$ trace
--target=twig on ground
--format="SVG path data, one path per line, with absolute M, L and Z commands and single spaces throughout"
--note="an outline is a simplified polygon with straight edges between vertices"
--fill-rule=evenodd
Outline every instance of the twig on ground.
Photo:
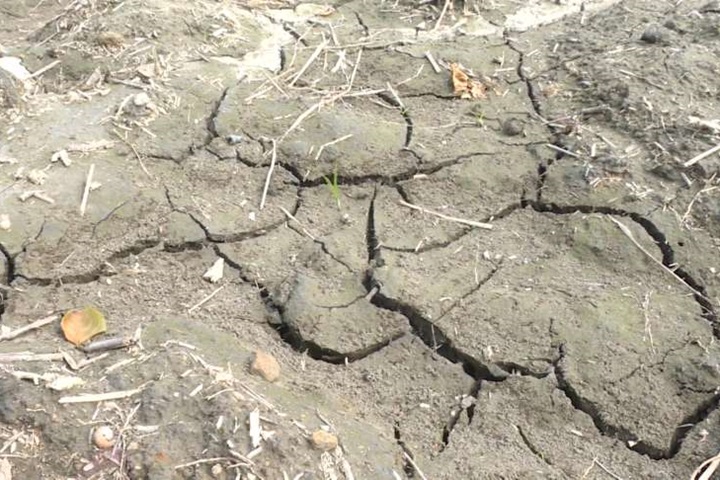
M 444 3 L 443 7 L 435 25 L 433 29 L 433 31 L 435 31 L 439 28 L 446 13 L 452 1 L 453 0 L 446 0 Z
M 691 480 L 710 480 L 720 464 L 720 452 L 718 454 L 710 458 L 703 462 L 700 466 L 696 468 L 691 476 Z M 700 475 L 701 471 L 703 473 Z
M 471 226 L 488 230 L 493 229 L 493 225 L 486 223 L 479 222 L 450 216 L 421 207 L 401 200 L 399 203 L 404 206 L 427 214 L 435 216 L 444 220 L 463 224 Z
M 134 155 L 138 161 L 140 166 L 143 171 L 149 178 L 153 178 L 149 171 L 147 169 L 140 155 L 135 146 L 126 139 L 120 135 L 121 134 L 114 129 L 114 134 L 125 144 L 131 149 Z
M 94 172 L 95 168 L 95 164 L 91 164 L 88 171 L 80 207 L 80 213 L 81 217 L 85 215 L 86 210 L 90 191 L 92 183 L 92 179 Z
M 435 73 L 441 73 L 442 70 L 435 59 L 431 53 L 431 52 L 427 51 L 424 55 L 428 61 L 431 65 Z
M 177 465 L 173 468 L 176 470 L 203 464 L 221 462 L 235 462 L 236 460 L 230 457 L 216 457 L 210 458 L 202 459 L 182 464 Z
M 407 452 L 403 450 L 403 455 L 405 458 L 422 480 L 427 480 L 427 478 L 416 463 L 410 456 Z
M 49 64 L 44 67 L 40 68 L 40 69 L 30 75 L 29 78 L 35 78 L 39 76 L 60 64 L 62 60 L 55 60 Z
M 299 115 L 287 130 L 277 139 L 277 143 L 281 142 L 292 132 L 299 127 L 302 122 L 325 105 L 334 103 L 337 100 L 349 95 L 352 89 L 357 71 L 362 57 L 363 50 L 361 48 L 358 53 L 352 73 L 348 84 L 340 92 L 324 98 L 311 106 Z
M 322 153 L 325 148 L 333 145 L 353 137 L 353 134 L 348 134 L 333 140 L 321 145 L 318 150 L 318 151 L 315 156 L 315 160 L 318 160 Z
M 294 221 L 302 230 L 304 234 L 314 241 L 316 240 L 316 237 L 311 234 L 297 219 L 297 218 L 292 215 L 289 211 L 284 208 L 280 206 L 279 209 L 285 214 L 288 219 Z
M 651 327 L 651 323 L 649 315 L 649 310 L 650 298 L 654 292 L 648 291 L 645 295 L 641 303 L 642 310 L 644 319 L 644 328 L 646 336 L 650 343 L 651 351 L 653 355 L 657 353 L 655 348 L 654 343 Z
M 545 145 L 546 147 L 551 149 L 565 154 L 571 156 L 575 158 L 582 158 L 577 154 L 571 151 L 557 146 L 549 143 Z
M 98 394 L 84 394 L 76 396 L 68 396 L 62 397 L 57 401 L 62 404 L 81 403 L 91 403 L 128 398 L 142 392 L 148 384 L 146 383 L 135 389 L 117 391 Z
M 717 152 L 720 152 L 720 144 L 707 150 L 694 157 L 683 164 L 683 167 L 687 168 L 712 155 Z
M 593 460 L 594 464 L 596 464 L 606 473 L 616 480 L 624 480 L 620 477 L 612 472 L 595 458 Z
M 15 352 L 9 353 L 0 354 L 0 363 L 8 363 L 20 361 L 61 361 L 65 359 L 65 355 L 62 353 L 44 353 L 22 352 Z
M 719 186 L 712 186 L 701 189 L 697 192 L 690 201 L 686 210 L 680 221 L 682 225 L 685 223 L 691 212 L 693 205 L 702 194 L 712 192 L 710 191 L 716 190 Z M 707 184 L 711 184 L 715 179 L 717 173 L 714 173 L 710 179 L 705 182 Z
M 216 289 L 204 298 L 199 302 L 188 309 L 188 313 L 192 313 L 198 309 L 203 305 L 213 298 L 213 297 L 223 289 L 225 288 L 225 284 Z
M 47 317 L 37 320 L 25 326 L 16 329 L 1 335 L 0 336 L 0 341 L 11 340 L 30 331 L 37 329 L 54 322 L 58 319 L 58 315 L 52 315 Z
M 661 261 L 657 259 L 642 246 L 636 239 L 628 227 L 623 223 L 612 217 L 607 217 L 619 227 L 623 234 L 625 234 L 636 247 L 655 263 L 660 266 L 663 270 L 672 276 L 686 288 L 690 290 L 693 294 L 698 296 L 711 303 L 710 299 L 689 285 L 670 268 L 665 265 Z
M 323 40 L 317 47 L 305 63 L 289 83 L 289 86 L 294 86 L 294 85 L 309 67 L 313 63 L 328 44 L 328 40 Z
M 265 205 L 267 195 L 273 171 L 274 171 L 277 158 L 277 143 L 273 138 L 272 143 L 272 156 L 270 166 L 267 175 L 263 190 L 259 208 L 261 210 L 263 210 Z

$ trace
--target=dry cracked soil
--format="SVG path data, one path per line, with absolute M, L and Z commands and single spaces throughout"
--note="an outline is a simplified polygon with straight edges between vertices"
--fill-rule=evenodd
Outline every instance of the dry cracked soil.
M 720 4 L 716 1 L 620 0 L 330 1 L 326 4 L 255 0 L 0 0 L 0 479 L 429 479 L 686 479 L 720 448 L 720 325 L 716 314 L 720 300 L 720 155 Z M 105 314 L 109 336 L 132 336 L 131 346 L 98 353 L 75 348 L 60 333 L 60 313 L 90 304 Z M 257 349 L 270 353 L 280 363 L 281 378 L 270 383 L 248 369 Z M 96 449 L 88 436 L 101 423 L 112 427 L 118 437 L 110 450 Z M 320 449 L 309 440 L 320 429 L 339 438 L 339 447 Z M 220 258 L 225 274 L 214 284 L 202 276 Z M 78 382 L 64 392 L 48 388 L 58 375 Z M 51 322 L 16 336 L 17 329 L 44 317 Z

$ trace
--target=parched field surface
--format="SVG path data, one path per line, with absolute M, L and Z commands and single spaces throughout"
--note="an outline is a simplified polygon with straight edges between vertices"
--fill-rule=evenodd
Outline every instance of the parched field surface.
M 720 4 L 705 0 L 390 2 L 347 0 L 319 4 L 264 1 L 70 0 L 0 0 L 0 460 L 0 478 L 33 479 L 100 478 L 159 479 L 685 479 L 719 447 L 720 325 L 718 321 L 720 274 Z M 15 337 L 7 333 L 36 320 L 90 304 L 106 315 L 109 335 L 139 335 L 139 345 L 87 355 L 64 340 L 58 321 Z M 247 369 L 256 349 L 271 353 L 281 365 L 281 379 L 271 384 Z M 99 424 L 113 425 L 120 438 L 110 451 L 95 450 L 88 435 Z M 45 388 L 50 374 L 73 375 L 85 383 L 65 392 Z M 322 451 L 308 439 L 323 428 L 339 439 L 339 447 Z M 68 396 L 116 393 L 104 401 L 65 403 Z M 220 258 L 225 274 L 214 284 L 202 276 Z M 260 438 L 247 422 L 260 412 Z

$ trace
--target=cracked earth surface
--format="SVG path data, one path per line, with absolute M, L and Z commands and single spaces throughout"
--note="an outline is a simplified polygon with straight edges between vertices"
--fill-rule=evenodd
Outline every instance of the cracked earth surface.
M 714 154 L 687 168 L 682 163 L 718 144 L 720 130 L 688 119 L 714 119 L 720 109 L 720 6 L 703 1 L 605 1 L 455 3 L 435 30 L 443 3 L 339 1 L 328 16 L 304 5 L 262 2 L 62 1 L 56 3 L 0 1 L 0 49 L 34 72 L 58 59 L 57 65 L 33 79 L 30 93 L 0 76 L 5 111 L 0 119 L 0 210 L 12 224 L 0 232 L 1 324 L 14 328 L 51 313 L 92 303 L 106 314 L 112 333 L 129 335 L 142 325 L 144 350 L 120 369 L 118 351 L 82 369 L 86 392 L 125 390 L 148 384 L 139 396 L 111 404 L 60 405 L 59 395 L 9 373 L 62 367 L 26 362 L 4 364 L 0 386 L 0 425 L 8 431 L 35 431 L 37 441 L 10 455 L 17 479 L 82 477 L 83 460 L 93 455 L 86 433 L 94 420 L 136 407 L 135 421 L 158 428 L 131 441 L 116 478 L 249 478 L 206 462 L 175 468 L 201 458 L 226 458 L 229 450 L 247 451 L 245 418 L 256 397 L 220 395 L 223 384 L 209 364 L 226 367 L 275 406 L 277 439 L 253 461 L 257 478 L 322 478 L 320 458 L 287 417 L 318 428 L 317 410 L 332 423 L 357 479 L 435 478 L 684 479 L 719 447 L 720 359 L 718 309 L 720 226 L 716 179 L 720 158 Z M 445 66 L 453 61 L 493 80 L 486 99 L 456 99 Z M 54 353 L 69 348 L 57 331 L 46 329 L 0 344 L 0 352 Z M 273 385 L 247 374 L 247 362 L 258 347 L 277 356 L 284 372 Z M 84 217 L 77 210 L 90 164 L 101 187 L 91 192 Z M 492 224 L 487 230 L 406 208 L 408 203 L 450 216 Z M 225 260 L 225 276 L 217 286 L 203 280 L 202 275 L 218 257 Z M 67 148 L 74 162 L 68 167 L 48 163 L 52 153 Z M 36 168 L 48 174 L 43 185 L 33 185 L 24 174 Z M 43 190 L 55 203 L 19 197 L 28 190 Z M 101 141 L 107 146 L 82 153 L 68 147 Z M 235 418 L 235 428 L 221 428 L 218 417 Z M 263 209 L 259 206 L 270 167 L 272 174 Z M 427 51 L 441 64 L 438 73 L 427 60 Z M 147 93 L 150 104 L 133 100 L 139 92 Z M 212 390 L 190 394 L 199 383 Z

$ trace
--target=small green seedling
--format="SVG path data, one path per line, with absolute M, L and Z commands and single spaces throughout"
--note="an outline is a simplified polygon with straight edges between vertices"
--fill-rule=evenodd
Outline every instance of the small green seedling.
M 341 196 L 340 189 L 338 182 L 337 167 L 334 171 L 331 179 L 327 176 L 323 177 L 325 182 L 329 189 L 331 194 L 335 201 L 339 210 L 341 208 L 340 201 Z

